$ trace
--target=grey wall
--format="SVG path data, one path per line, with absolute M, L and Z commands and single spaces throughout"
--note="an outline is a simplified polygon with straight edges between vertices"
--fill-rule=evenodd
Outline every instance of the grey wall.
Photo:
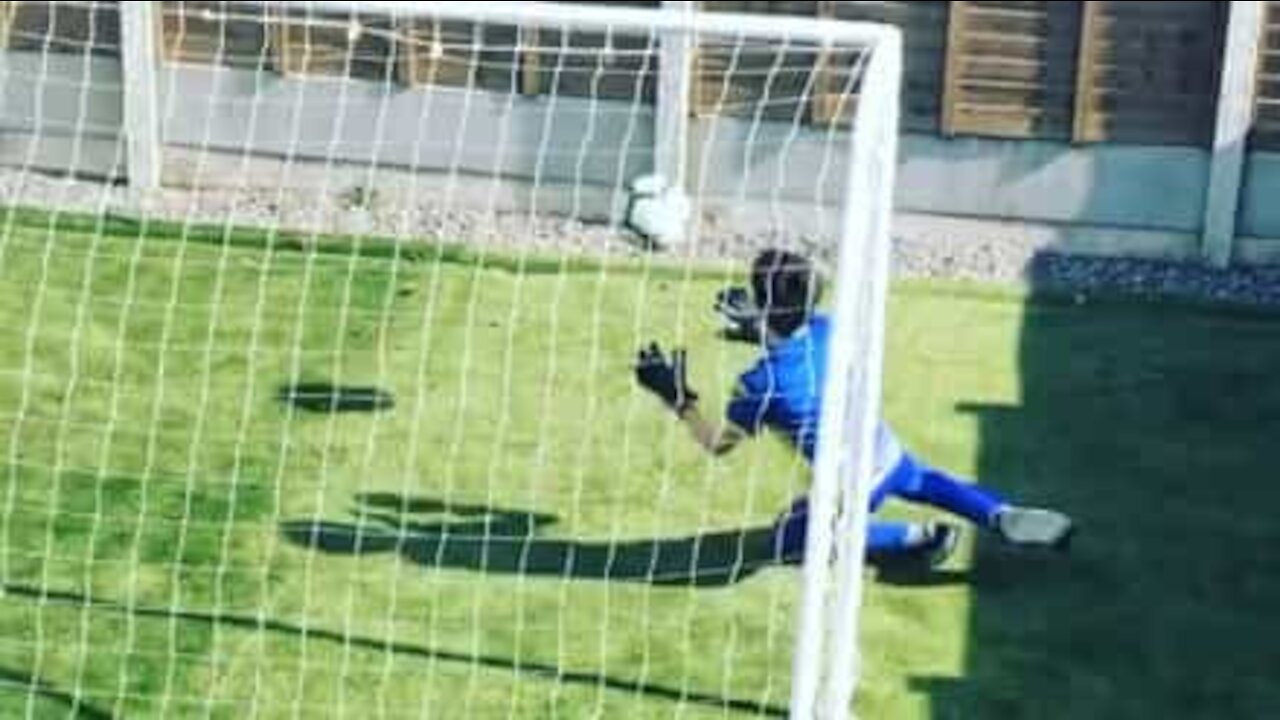
M 933 137 L 908 136 L 904 142 L 897 200 L 903 209 L 947 214 L 1191 232 L 1198 231 L 1203 217 L 1209 160 L 1207 151 L 1193 148 L 1104 145 L 1076 146 L 1050 142 L 971 139 L 946 140 Z
M 448 89 L 432 91 L 328 78 L 298 78 L 198 66 L 170 65 L 160 74 L 164 139 L 171 145 L 310 160 L 432 169 L 455 169 L 485 177 L 500 175 L 558 185 L 588 184 L 612 189 L 650 167 L 652 115 L 650 109 L 617 102 L 594 103 L 580 98 L 526 98 Z M 902 142 L 897 207 L 905 212 L 1180 233 L 1197 233 L 1203 214 L 1208 157 L 1204 149 L 1105 145 L 1073 146 L 1058 143 L 907 135 Z M 120 108 L 118 63 L 106 58 L 0 52 L 0 162 L 109 175 L 119 165 Z M 705 193 L 747 200 L 758 210 L 772 203 L 807 206 L 834 202 L 844 178 L 844 134 L 780 124 L 709 118 L 695 123 L 691 147 L 691 182 Z M 1241 235 L 1279 238 L 1280 154 L 1255 153 L 1250 158 L 1241 211 Z
M 1280 153 L 1266 152 L 1255 152 L 1250 154 L 1246 166 L 1239 231 L 1245 237 L 1280 238 Z
M 301 79 L 252 72 L 172 65 L 161 76 L 164 139 L 168 143 L 212 149 L 432 169 L 458 168 L 481 174 L 608 184 L 647 168 L 652 146 L 652 115 L 648 109 L 635 113 L 626 105 L 592 102 L 575 98 L 525 98 L 444 87 L 434 92 L 324 77 Z
M 99 57 L 43 53 L 0 52 L 0 164 L 74 172 L 98 176 L 115 174 L 122 161 L 119 138 L 122 113 L 119 61 Z

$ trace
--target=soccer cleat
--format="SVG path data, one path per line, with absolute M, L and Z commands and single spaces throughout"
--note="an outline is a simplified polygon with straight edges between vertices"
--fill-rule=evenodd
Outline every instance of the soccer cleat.
M 954 552 L 958 544 L 961 530 L 957 527 L 946 523 L 930 523 L 926 528 L 926 535 L 924 540 L 912 549 L 913 554 L 926 561 L 929 567 L 934 568 L 942 566 Z
M 997 532 L 1006 542 L 1014 545 L 1051 547 L 1057 549 L 1066 549 L 1069 544 L 1074 528 L 1071 518 L 1059 512 L 1044 509 L 1010 506 L 1000 511 L 996 516 L 994 525 Z

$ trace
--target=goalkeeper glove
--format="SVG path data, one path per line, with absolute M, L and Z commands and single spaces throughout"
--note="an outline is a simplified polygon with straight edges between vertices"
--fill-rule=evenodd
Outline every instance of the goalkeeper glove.
M 761 329 L 763 315 L 752 299 L 748 290 L 742 287 L 731 287 L 718 292 L 714 309 L 726 323 L 722 333 L 727 339 L 758 344 L 763 339 Z
M 650 343 L 649 347 L 639 350 L 635 369 L 637 381 L 640 385 L 654 394 L 679 415 L 688 410 L 698 399 L 698 394 L 688 386 L 686 374 L 686 351 L 682 349 L 675 349 L 669 361 L 656 343 Z

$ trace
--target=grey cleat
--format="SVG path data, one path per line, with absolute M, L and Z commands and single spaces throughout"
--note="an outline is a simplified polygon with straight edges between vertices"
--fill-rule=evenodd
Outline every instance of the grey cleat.
M 1059 512 L 1044 509 L 1010 506 L 999 513 L 995 520 L 995 529 L 1004 540 L 1011 544 L 1025 546 L 1039 546 L 1065 550 L 1068 546 L 1074 531 L 1074 524 L 1071 518 Z

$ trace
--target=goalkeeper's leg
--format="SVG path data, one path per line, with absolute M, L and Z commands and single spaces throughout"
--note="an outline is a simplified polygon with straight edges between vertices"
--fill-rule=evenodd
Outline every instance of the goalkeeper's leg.
M 869 523 L 865 554 L 871 559 L 910 558 L 919 559 L 935 567 L 945 562 L 955 549 L 959 536 L 958 528 L 944 523 L 913 523 L 873 520 Z M 807 530 L 808 497 L 800 497 L 774 525 L 772 541 L 775 555 L 784 561 L 798 561 L 803 557 Z
M 1066 547 L 1074 530 L 1073 520 L 1064 514 L 1053 510 L 1020 506 L 1006 501 L 994 491 L 958 479 L 942 471 L 919 462 L 905 453 L 902 459 L 874 491 L 872 501 L 873 511 L 889 496 L 895 496 L 948 511 L 965 518 L 977 525 L 994 531 L 1004 540 L 1015 545 Z

